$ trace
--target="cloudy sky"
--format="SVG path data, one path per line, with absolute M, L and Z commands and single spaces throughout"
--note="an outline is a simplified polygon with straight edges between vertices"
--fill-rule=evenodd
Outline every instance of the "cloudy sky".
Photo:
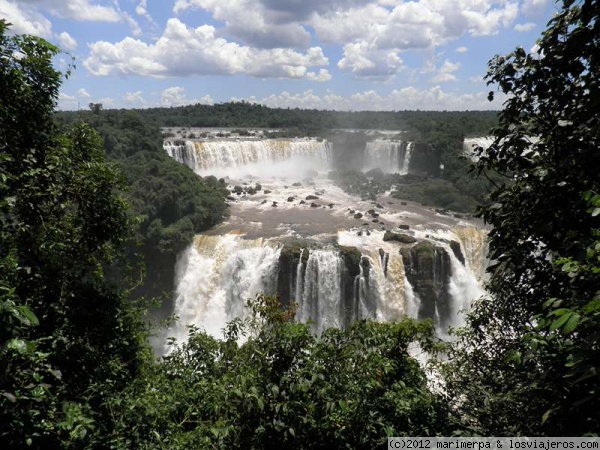
M 101 102 L 105 108 L 171 106 L 193 103 L 217 103 L 242 99 L 272 106 L 351 110 L 463 109 L 500 109 L 501 102 L 490 103 L 486 100 L 488 89 L 482 81 L 489 59 L 496 54 L 505 54 L 518 45 L 530 50 L 557 8 L 553 0 L 142 0 L 0 0 L 0 17 L 12 23 L 12 32 L 39 35 L 57 44 L 77 61 L 75 73 L 63 86 L 59 106 L 64 109 L 84 108 L 91 102 Z M 64 54 L 56 63 L 64 68 L 70 58 Z

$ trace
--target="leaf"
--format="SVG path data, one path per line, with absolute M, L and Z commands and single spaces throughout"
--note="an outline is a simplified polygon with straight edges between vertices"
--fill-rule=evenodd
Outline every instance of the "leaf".
M 17 401 L 17 397 L 14 395 L 10 393 L 6 392 L 2 392 L 2 394 L 1 395 L 7 398 L 10 402 L 14 403 Z
M 576 313 L 572 313 L 566 323 L 562 329 L 563 333 L 568 334 L 572 332 L 577 326 L 580 320 L 580 315 Z
M 22 354 L 27 352 L 27 344 L 25 340 L 15 338 L 7 342 L 6 347 L 7 349 L 16 351 L 17 352 Z
M 550 331 L 554 331 L 563 326 L 569 319 L 573 314 L 573 312 L 569 312 L 563 314 L 550 325 Z
M 37 317 L 29 307 L 25 305 L 21 305 L 16 307 L 16 309 L 20 315 L 19 319 L 24 323 L 28 325 L 37 326 L 39 325 L 39 320 Z

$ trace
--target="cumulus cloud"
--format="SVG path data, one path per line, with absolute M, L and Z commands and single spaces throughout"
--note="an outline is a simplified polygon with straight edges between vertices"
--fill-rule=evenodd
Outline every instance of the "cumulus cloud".
M 23 34 L 31 34 L 47 38 L 52 37 L 52 26 L 51 22 L 34 8 L 29 5 L 9 0 L 0 0 L 0 16 L 12 24 L 11 30 L 16 33 Z
M 441 67 L 437 72 L 437 74 L 432 77 L 431 82 L 438 83 L 452 81 L 456 81 L 457 78 L 454 74 L 454 72 L 458 71 L 460 67 L 460 63 L 453 63 L 449 60 L 445 60 L 445 61 Z
M 174 17 L 168 21 L 162 36 L 153 44 L 148 44 L 142 41 L 128 37 L 114 44 L 102 41 L 90 44 L 90 54 L 83 64 L 93 75 L 138 75 L 158 77 L 200 75 L 231 75 L 243 73 L 260 78 L 307 78 L 307 68 L 328 65 L 328 60 L 319 47 L 311 47 L 304 54 L 285 48 L 265 50 L 240 45 L 217 36 L 216 28 L 206 25 L 196 28 L 190 28 Z
M 210 105 L 214 104 L 214 101 L 209 94 L 199 99 L 188 99 L 185 92 L 185 88 L 178 86 L 168 88 L 164 89 L 161 93 L 161 104 L 164 106 L 178 106 L 190 104 L 196 104 L 198 103 Z
M 413 50 L 432 50 L 467 33 L 477 37 L 497 34 L 500 30 L 512 27 L 521 10 L 539 9 L 548 0 L 416 0 L 412 1 L 378 0 L 176 0 L 173 10 L 177 13 L 183 13 L 190 9 L 200 9 L 212 15 L 213 19 L 223 24 L 215 34 L 243 42 L 252 47 L 263 48 L 291 47 L 298 49 L 308 47 L 311 39 L 307 30 L 312 28 L 319 40 L 327 43 L 344 45 L 344 54 L 338 62 L 338 67 L 361 78 L 390 78 L 402 68 L 401 52 Z
M 113 22 L 117 22 L 121 20 L 120 15 L 114 7 L 99 5 L 97 1 L 89 0 L 28 0 L 24 1 L 20 0 L 4 0 L 5 3 L 19 4 L 25 11 L 32 11 L 39 12 L 44 11 L 49 13 L 53 16 L 81 21 Z
M 87 89 L 82 88 L 77 91 L 77 95 L 80 97 L 86 98 L 90 98 L 92 96 L 85 90 Z
M 518 32 L 526 32 L 530 31 L 536 27 L 536 24 L 531 22 L 521 24 L 517 24 L 514 26 L 514 30 Z
M 143 91 L 138 91 L 132 92 L 128 92 L 123 96 L 123 100 L 127 103 L 131 105 L 145 105 L 146 103 L 145 99 L 143 97 Z
M 345 44 L 344 49 L 343 58 L 338 62 L 338 66 L 341 70 L 351 72 L 360 78 L 375 78 L 386 79 L 394 75 L 402 69 L 403 63 L 397 50 L 381 50 L 374 48 L 363 42 L 359 43 Z
M 261 48 L 275 48 L 282 47 L 307 48 L 310 43 L 310 34 L 300 23 L 290 22 L 284 24 L 274 20 L 273 15 L 257 0 L 180 0 L 175 3 L 174 10 L 177 13 L 190 8 L 200 8 L 210 12 L 214 19 L 224 23 L 225 27 L 221 30 L 221 34 L 239 39 L 251 46 Z
M 322 69 L 319 69 L 318 73 L 312 72 L 307 72 L 306 77 L 308 79 L 312 81 L 316 81 L 323 82 L 331 80 L 331 75 L 327 69 L 326 69 L 320 68 Z
M 444 91 L 440 86 L 435 86 L 428 89 L 419 89 L 412 87 L 392 90 L 389 94 L 381 94 L 373 90 L 355 93 L 347 97 L 340 96 L 329 92 L 321 96 L 316 94 L 311 90 L 294 94 L 285 91 L 279 94 L 274 94 L 259 100 L 252 96 L 251 101 L 273 107 L 296 107 L 314 109 L 391 111 L 389 110 L 481 110 L 498 109 L 505 98 L 500 93 L 494 102 L 488 102 L 487 93 L 483 91 L 472 94 L 458 94 Z
M 456 48 L 456 50 L 455 51 L 459 53 L 464 53 L 468 52 L 468 48 L 464 46 L 463 46 Z
M 74 51 L 77 47 L 77 42 L 70 34 L 66 32 L 63 32 L 56 36 L 56 38 L 62 48 L 68 51 Z
M 78 21 L 105 22 L 115 23 L 123 21 L 129 24 L 134 35 L 141 35 L 141 29 L 135 20 L 128 13 L 121 10 L 116 0 L 112 0 L 113 6 L 104 6 L 97 0 L 0 0 L 0 16 L 13 24 L 12 31 L 16 33 L 30 34 L 48 38 L 53 37 L 52 30 L 52 24 L 47 16 L 50 16 Z M 54 36 L 65 49 L 72 51 L 76 46 L 75 40 L 68 33 L 64 32 Z

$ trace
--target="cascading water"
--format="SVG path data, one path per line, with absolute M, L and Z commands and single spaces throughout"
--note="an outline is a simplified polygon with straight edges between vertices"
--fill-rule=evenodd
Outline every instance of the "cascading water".
M 338 251 L 332 250 L 311 250 L 306 265 L 303 282 L 302 294 L 298 296 L 299 305 L 297 313 L 298 320 L 305 322 L 311 321 L 316 322 L 312 330 L 319 334 L 325 329 L 334 326 L 340 327 L 343 323 L 341 319 L 342 291 L 341 285 L 342 281 L 342 269 L 343 263 Z
M 180 141 L 165 142 L 164 147 L 170 156 L 204 175 L 213 172 L 219 176 L 231 176 L 230 185 L 262 185 L 262 190 L 230 198 L 232 216 L 214 236 L 198 235 L 193 245 L 181 255 L 176 271 L 176 294 L 174 312 L 181 319 L 169 332 L 181 342 L 187 338 L 187 325 L 195 325 L 218 337 L 229 320 L 248 315 L 244 304 L 259 293 L 280 295 L 282 302 L 293 300 L 298 303 L 297 320 L 314 322 L 313 331 L 319 333 L 331 326 L 345 327 L 354 321 L 368 318 L 380 321 L 396 320 L 405 317 L 434 319 L 440 336 L 446 336 L 447 327 L 463 324 L 459 312 L 484 293 L 479 284 L 484 279 L 486 247 L 486 234 L 464 219 L 441 218 L 424 208 L 412 206 L 388 197 L 378 203 L 361 200 L 343 192 L 329 181 L 321 170 L 332 168 L 330 143 L 313 140 L 286 141 L 272 140 L 241 141 L 230 140 L 218 142 Z M 406 174 L 409 170 L 413 143 L 373 141 L 365 149 L 365 163 Z M 408 233 L 419 241 L 413 245 L 383 241 L 384 231 L 401 225 L 407 229 L 407 222 L 411 224 Z M 304 175 L 304 168 L 311 169 L 310 175 Z M 291 171 L 281 170 L 288 163 Z
M 412 142 L 402 142 L 382 140 L 368 141 L 365 150 L 365 169 L 368 170 L 378 168 L 385 172 L 397 172 L 405 176 L 409 171 L 410 161 L 414 145 Z
M 260 293 L 274 294 L 276 289 L 279 255 L 281 248 L 261 239 L 247 240 L 238 235 L 230 234 L 222 236 L 197 236 L 194 242 L 181 257 L 176 269 L 177 276 L 174 314 L 179 317 L 179 321 L 171 331 L 171 335 L 181 341 L 187 340 L 187 325 L 195 325 L 216 336 L 232 318 L 245 316 L 245 301 Z
M 165 141 L 163 147 L 170 156 L 180 162 L 187 165 L 196 172 L 203 175 L 208 174 L 212 170 L 233 170 L 248 166 L 265 165 L 290 161 L 306 163 L 316 170 L 325 170 L 331 167 L 331 145 L 328 141 L 306 140 L 257 140 L 245 141 L 229 140 L 225 141 Z

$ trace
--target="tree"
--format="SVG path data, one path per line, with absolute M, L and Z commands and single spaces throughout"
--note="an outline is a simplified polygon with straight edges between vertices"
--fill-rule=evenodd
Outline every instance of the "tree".
M 442 398 L 429 390 L 428 381 L 418 362 L 408 354 L 408 346 L 417 341 L 428 352 L 436 346 L 431 322 L 416 322 L 409 319 L 396 323 L 357 322 L 345 330 L 331 328 L 318 338 L 311 334 L 310 327 L 293 321 L 294 309 L 282 309 L 278 298 L 260 296 L 249 303 L 251 315 L 247 320 L 236 319 L 226 327 L 226 340 L 218 340 L 192 327 L 189 340 L 173 350 L 148 378 L 132 384 L 112 409 L 122 430 L 111 443 L 111 448 L 170 449 L 211 448 L 286 448 L 290 449 L 335 448 L 371 449 L 386 446 L 387 436 L 447 435 L 447 409 Z M 242 345 L 237 339 L 243 335 L 248 339 Z
M 95 114 L 97 115 L 100 114 L 101 110 L 103 109 L 103 105 L 100 103 L 96 103 L 90 102 L 88 106 L 90 110 L 91 111 Z
M 496 56 L 489 64 L 488 83 L 497 84 L 508 97 L 500 115 L 493 145 L 487 150 L 479 149 L 478 174 L 492 170 L 504 175 L 506 180 L 493 191 L 490 205 L 480 209 L 481 217 L 493 227 L 489 235 L 491 265 L 488 289 L 491 297 L 475 305 L 463 337 L 449 385 L 468 424 L 480 433 L 497 435 L 526 434 L 574 435 L 600 432 L 597 414 L 600 402 L 600 262 L 598 258 L 600 247 L 600 158 L 598 152 L 600 144 L 600 60 L 600 2 L 596 0 L 565 0 L 539 41 L 537 52 L 528 54 L 521 47 L 506 56 Z
M 57 48 L 43 40 L 32 36 L 8 36 L 6 23 L 0 20 L 0 89 L 2 96 L 0 107 L 0 442 L 8 448 L 71 448 L 94 447 L 112 428 L 103 398 L 115 395 L 136 374 L 143 360 L 144 329 L 135 312 L 124 300 L 122 293 L 110 285 L 107 274 L 115 262 L 128 230 L 127 206 L 119 192 L 122 182 L 119 174 L 105 162 L 100 139 L 90 127 L 80 124 L 68 131 L 59 130 L 52 117 L 63 74 L 52 68 L 52 59 L 58 52 Z

